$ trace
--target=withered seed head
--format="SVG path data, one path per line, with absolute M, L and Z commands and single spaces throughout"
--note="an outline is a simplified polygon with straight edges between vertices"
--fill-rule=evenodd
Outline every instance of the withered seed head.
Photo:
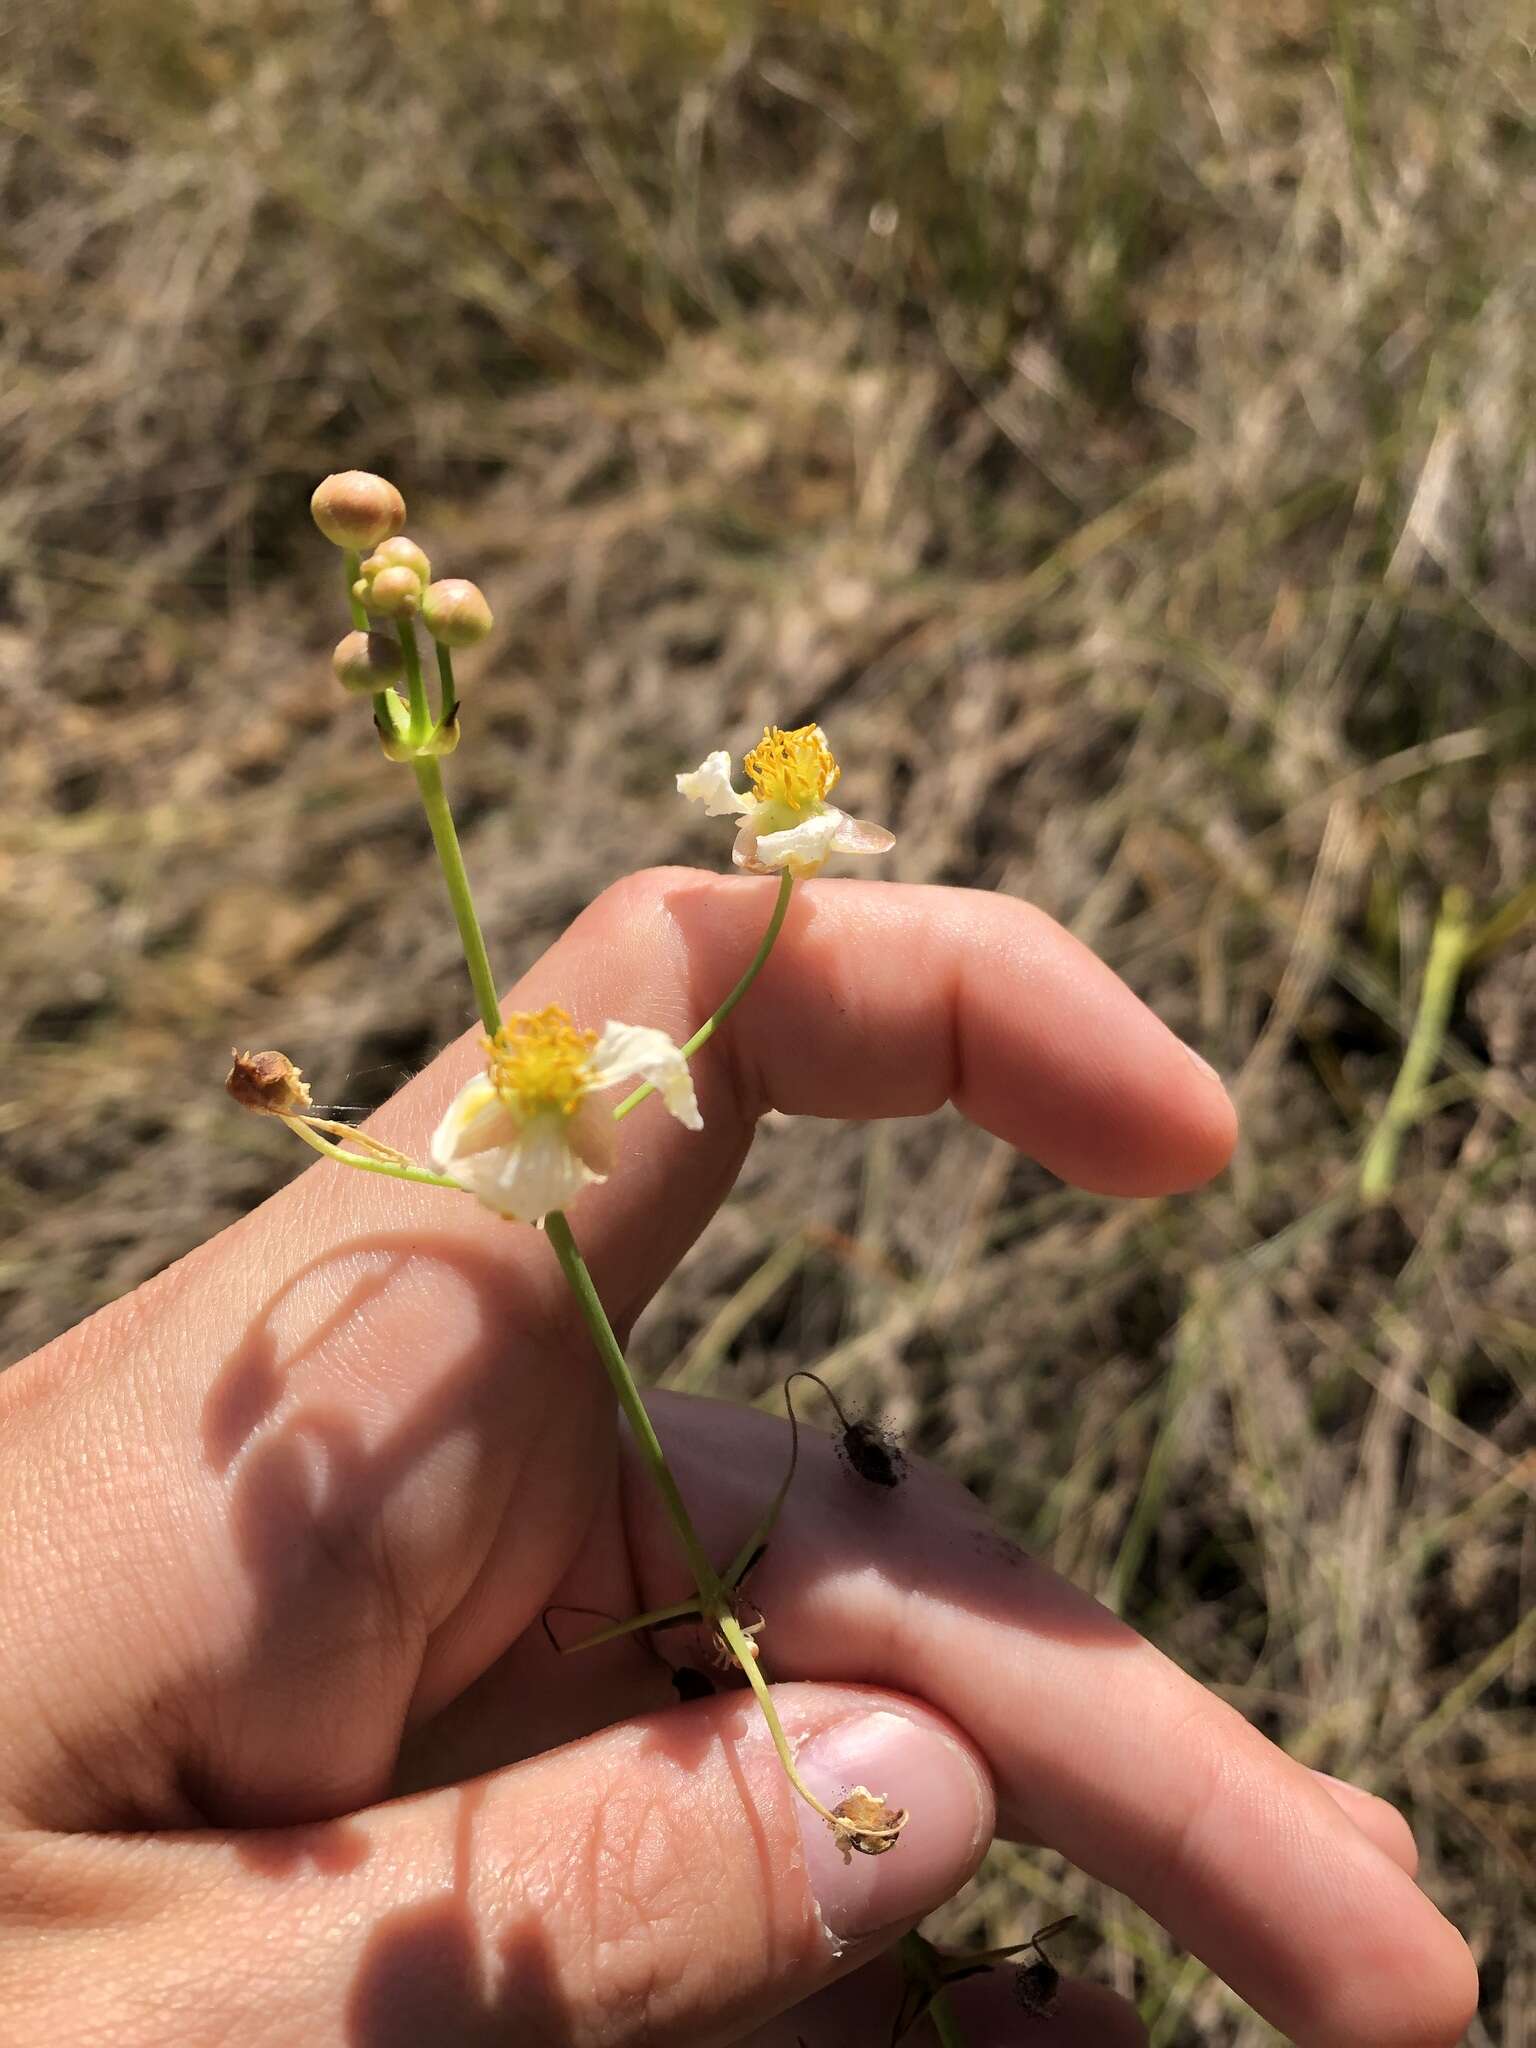
M 232 1051 L 233 1064 L 225 1082 L 227 1092 L 241 1106 L 257 1113 L 281 1116 L 303 1114 L 311 1108 L 311 1093 L 299 1070 L 287 1056 L 276 1050 L 246 1052 Z
M 850 1469 L 866 1482 L 886 1488 L 895 1488 L 906 1475 L 906 1461 L 899 1447 L 889 1435 L 864 1419 L 848 1424 L 840 1439 L 839 1448 Z
M 909 1814 L 903 1809 L 892 1810 L 886 1795 L 873 1793 L 863 1786 L 856 1786 L 833 1810 L 836 1823 L 834 1834 L 846 1861 L 851 1860 L 850 1851 L 872 1856 L 883 1854 L 895 1846 Z
M 1014 1981 L 1015 1996 L 1025 2011 L 1036 2017 L 1049 2017 L 1055 2009 L 1060 1985 L 1060 1974 L 1055 1965 L 1043 1958 L 1020 1968 L 1016 1973 Z

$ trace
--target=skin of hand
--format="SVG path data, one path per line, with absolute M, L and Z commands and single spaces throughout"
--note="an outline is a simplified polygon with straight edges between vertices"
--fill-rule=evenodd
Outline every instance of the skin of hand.
M 351 2048 L 532 2044 L 883 2043 L 896 1999 L 888 1945 L 970 1876 L 994 1832 L 1052 1846 L 1147 1908 L 1302 2048 L 1453 2044 L 1475 2007 L 1476 1975 L 1462 1941 L 1414 1885 L 1412 1837 L 1389 1807 L 1292 1762 L 1107 1613 L 989 1530 L 971 1496 L 929 1469 L 873 1500 L 815 1431 L 751 1596 L 769 1617 L 764 1661 L 803 1770 L 828 1801 L 862 1782 L 913 1810 L 897 1850 L 848 1862 L 788 1788 L 748 1693 L 676 1705 L 653 1639 L 560 1657 L 540 1622 L 552 1603 L 624 1614 L 692 1590 L 547 1244 L 463 1198 L 320 1165 L 216 1240 L 0 1378 L 0 2007 L 10 2043 Z M 1221 1084 L 1075 940 L 1019 902 L 960 891 L 823 880 L 803 886 L 761 981 L 696 1063 L 703 1132 L 645 1108 L 622 1124 L 619 1167 L 571 1219 L 621 1335 L 727 1195 L 763 1111 L 855 1118 L 924 1114 L 945 1101 L 1082 1188 L 1133 1197 L 1192 1189 L 1226 1163 L 1235 1123 Z M 774 884 L 667 869 L 627 878 L 592 905 L 510 996 L 520 1010 L 559 1000 L 585 1025 L 614 1016 L 684 1035 L 732 983 L 766 923 Z M 704 1540 L 722 1560 L 749 1532 L 785 1466 L 786 1426 L 727 1404 L 668 1396 L 654 1411 Z M 989 1979 L 956 1994 L 974 2048 L 1038 2039 L 1071 2048 L 1141 2039 L 1128 2006 L 1068 1981 L 1054 2019 L 1033 2022 Z M 479 1055 L 471 1032 L 400 1093 L 370 1127 L 415 1155 Z

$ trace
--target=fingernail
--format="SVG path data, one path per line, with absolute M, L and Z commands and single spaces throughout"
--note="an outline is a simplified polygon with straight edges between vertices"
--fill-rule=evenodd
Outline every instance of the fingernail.
M 1185 1042 L 1181 1041 L 1188 1057 L 1196 1067 L 1220 1083 L 1221 1077 L 1216 1068 L 1194 1048 Z
M 842 1941 L 922 1918 L 970 1877 L 985 1847 L 990 1820 L 990 1797 L 968 1752 L 933 1725 L 884 1710 L 842 1722 L 810 1739 L 795 1758 L 807 1786 L 831 1809 L 859 1785 L 888 1799 L 892 1808 L 907 1808 L 909 1819 L 894 1847 L 875 1857 L 853 1852 L 846 1861 L 830 1830 L 802 1800 L 797 1803 L 811 1890 L 828 1933 Z

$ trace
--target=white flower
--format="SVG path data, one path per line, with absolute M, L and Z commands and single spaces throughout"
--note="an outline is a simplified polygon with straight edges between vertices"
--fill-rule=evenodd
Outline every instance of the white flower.
M 501 1215 L 535 1223 L 554 1209 L 563 1209 L 586 1184 L 606 1178 L 613 1164 L 615 1141 L 611 1108 L 592 1099 L 597 1092 L 636 1078 L 654 1085 L 670 1113 L 689 1129 L 700 1129 L 701 1121 L 686 1060 L 671 1038 L 657 1030 L 609 1021 L 601 1034 L 576 1030 L 565 1010 L 554 1004 L 541 1012 L 510 1016 L 487 1043 L 488 1070 L 460 1090 L 432 1138 L 433 1165 Z
M 876 855 L 894 845 L 894 835 L 883 827 L 852 818 L 825 800 L 842 773 L 818 725 L 791 730 L 768 727 L 761 742 L 745 757 L 743 767 L 752 785 L 750 793 L 740 792 L 733 786 L 730 757 L 723 749 L 710 754 L 697 770 L 677 776 L 677 788 L 684 797 L 704 803 L 708 816 L 732 815 L 742 819 L 733 850 L 734 865 L 755 874 L 787 870 L 798 877 L 816 874 L 832 852 Z

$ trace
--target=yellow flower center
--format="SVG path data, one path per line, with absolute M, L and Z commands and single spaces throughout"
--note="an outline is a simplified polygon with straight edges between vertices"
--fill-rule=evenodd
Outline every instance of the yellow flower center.
M 826 797 L 840 778 L 840 769 L 816 724 L 792 730 L 768 727 L 761 742 L 744 759 L 744 769 L 760 802 L 781 802 L 797 812 L 808 809 Z
M 488 1076 L 499 1098 L 522 1119 L 552 1108 L 569 1117 L 590 1087 L 590 1054 L 597 1041 L 596 1032 L 577 1030 L 565 1009 L 553 1004 L 539 1012 L 515 1014 L 505 1019 L 495 1036 L 482 1042 L 488 1055 Z

